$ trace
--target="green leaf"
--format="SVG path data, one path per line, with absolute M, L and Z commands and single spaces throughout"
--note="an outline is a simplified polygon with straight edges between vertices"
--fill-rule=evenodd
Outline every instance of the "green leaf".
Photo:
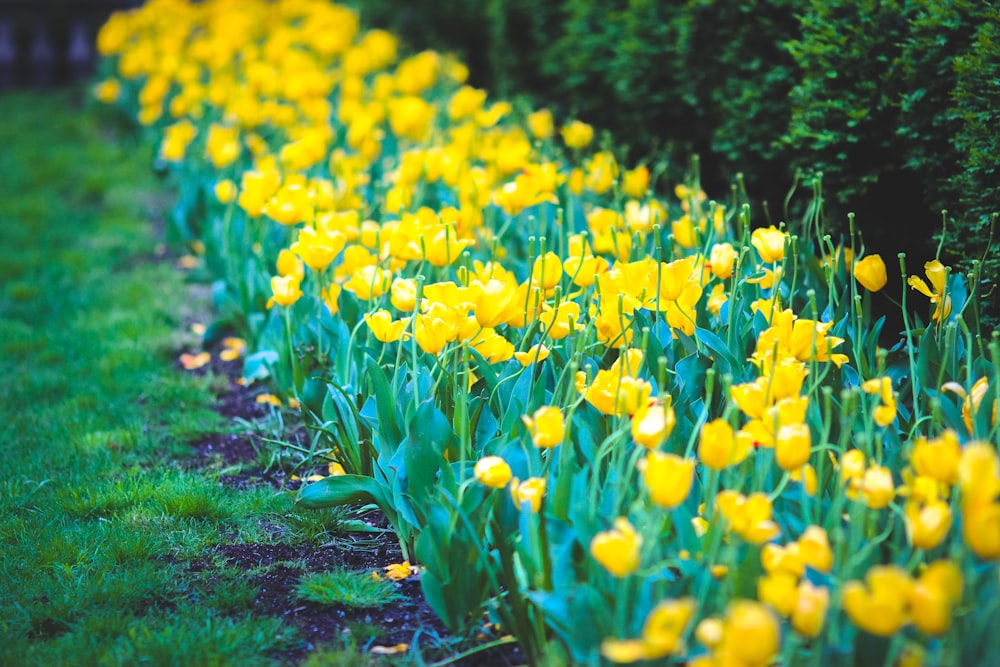
M 378 429 L 384 443 L 399 443 L 402 438 L 402 434 L 397 419 L 397 403 L 384 372 L 374 359 L 369 357 L 367 361 L 367 376 L 370 381 L 378 417 Z
M 374 503 L 387 513 L 392 510 L 380 485 L 372 478 L 359 475 L 342 475 L 327 477 L 302 488 L 296 501 L 299 506 L 308 509 L 320 509 L 345 505 L 366 504 Z
M 740 363 L 722 339 L 714 333 L 706 329 L 700 327 L 695 329 L 695 336 L 713 353 L 712 357 L 722 374 L 733 374 L 735 369 L 742 369 L 747 368 L 750 364 Z

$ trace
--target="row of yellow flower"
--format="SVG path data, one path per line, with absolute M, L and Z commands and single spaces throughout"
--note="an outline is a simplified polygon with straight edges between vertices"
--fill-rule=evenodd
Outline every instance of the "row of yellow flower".
M 276 343 L 261 330 L 253 348 L 273 346 L 296 372 L 279 392 L 294 397 L 310 374 L 365 391 L 357 359 L 371 354 L 399 388 L 422 367 L 432 374 L 439 407 L 477 400 L 501 422 L 500 385 L 545 385 L 541 401 L 526 399 L 509 431 L 470 428 L 468 412 L 447 414 L 478 485 L 505 491 L 522 514 L 568 521 L 590 553 L 577 581 L 616 602 L 615 620 L 598 638 L 568 634 L 540 603 L 534 608 L 578 660 L 600 655 L 616 663 L 681 655 L 691 665 L 765 665 L 791 645 L 813 657 L 844 650 L 839 610 L 859 629 L 891 640 L 894 652 L 920 645 L 941 662 L 961 655 L 976 613 L 997 614 L 996 605 L 977 608 L 977 591 L 997 589 L 998 577 L 979 566 L 1000 557 L 1000 468 L 991 421 L 977 418 L 987 394 L 996 401 L 988 364 L 942 363 L 933 386 L 918 381 L 904 345 L 898 373 L 870 335 L 859 305 L 888 283 L 883 259 L 792 234 L 783 225 L 750 229 L 741 201 L 711 202 L 695 183 L 674 187 L 672 200 L 657 195 L 658 168 L 623 168 L 611 151 L 594 149 L 594 130 L 579 120 L 558 127 L 549 110 L 520 110 L 465 84 L 466 67 L 433 51 L 398 60 L 396 39 L 382 30 L 363 32 L 353 11 L 322 1 L 154 0 L 140 10 L 115 15 L 100 33 L 99 48 L 114 71 L 95 91 L 100 100 L 119 103 L 159 137 L 159 155 L 181 182 L 209 196 L 203 233 L 236 273 L 223 278 L 246 287 L 245 316 L 267 309 L 288 335 Z M 953 292 L 947 269 L 935 260 L 907 282 L 934 304 L 927 339 L 955 356 L 956 317 L 965 304 Z M 579 471 L 592 495 L 564 502 L 586 504 L 596 525 L 570 520 L 556 496 Z M 323 343 L 323 318 L 345 323 L 351 335 L 334 346 Z M 551 596 L 572 595 L 553 586 L 508 573 L 524 590 Z M 750 596 L 735 572 L 748 553 L 759 565 Z M 680 589 L 666 585 L 656 573 L 672 566 L 687 574 Z M 639 603 L 638 587 L 686 592 Z M 515 461 L 510 456 L 522 436 L 534 449 Z M 957 396 L 958 423 L 939 408 Z M 254 292 L 255 277 L 265 271 L 269 290 Z M 693 390 L 698 362 L 712 366 Z M 698 551 L 678 547 L 692 530 Z M 519 550 L 530 548 L 530 535 L 514 537 Z M 962 631 L 952 631 L 952 618 L 962 608 Z M 503 538 L 482 531 L 486 549 Z

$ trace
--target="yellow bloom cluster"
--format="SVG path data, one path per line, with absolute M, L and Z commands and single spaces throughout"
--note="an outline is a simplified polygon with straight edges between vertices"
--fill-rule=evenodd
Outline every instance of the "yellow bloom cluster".
M 559 125 L 550 110 L 517 108 L 467 84 L 468 69 L 452 57 L 429 51 L 401 58 L 391 33 L 363 29 L 354 11 L 322 0 L 152 0 L 143 9 L 117 14 L 100 32 L 98 48 L 117 69 L 93 91 L 103 102 L 121 104 L 159 134 L 158 160 L 191 183 L 208 210 L 203 247 L 238 277 L 246 322 L 281 323 L 293 373 L 303 363 L 325 380 L 348 377 L 355 392 L 368 392 L 365 371 L 388 369 L 392 388 L 449 413 L 458 446 L 444 446 L 438 468 L 456 470 L 460 510 L 479 497 L 494 514 L 473 554 L 492 554 L 497 540 L 516 544 L 514 578 L 522 590 L 556 598 L 568 578 L 595 594 L 578 598 L 645 605 L 631 626 L 621 614 L 580 655 L 623 663 L 677 656 L 689 665 L 768 665 L 782 651 L 782 634 L 800 642 L 845 619 L 875 635 L 890 636 L 911 625 L 927 635 L 944 635 L 964 594 L 958 549 L 983 559 L 1000 559 L 1000 462 L 978 416 L 984 400 L 999 401 L 987 378 L 941 386 L 938 403 L 961 399 L 958 424 L 926 430 L 927 414 L 912 424 L 906 379 L 891 371 L 852 319 L 857 286 L 876 293 L 887 285 L 883 259 L 844 247 L 821 259 L 784 224 L 751 229 L 740 201 L 714 202 L 695 184 L 678 185 L 665 197 L 657 165 L 619 165 L 620 155 L 594 148 L 594 128 L 578 119 Z M 935 260 L 908 284 L 930 298 L 939 325 L 953 315 L 946 268 Z M 495 527 L 514 515 L 541 535 L 500 535 Z M 742 559 L 763 571 L 755 581 L 731 585 Z M 871 547 L 835 557 L 831 542 L 845 537 Z M 871 564 L 885 550 L 901 550 L 910 566 Z M 553 577 L 549 547 L 557 542 L 568 571 Z M 334 330 L 345 331 L 329 358 L 323 344 Z M 944 544 L 950 558 L 914 565 Z M 235 360 L 260 342 L 250 341 L 227 352 Z M 702 581 L 719 592 L 690 598 Z M 688 649 L 689 625 L 702 649 Z M 530 611 L 544 621 L 549 606 Z

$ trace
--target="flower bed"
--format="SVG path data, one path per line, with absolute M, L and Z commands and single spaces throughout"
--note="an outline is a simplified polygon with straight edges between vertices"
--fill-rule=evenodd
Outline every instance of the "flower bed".
M 930 303 L 928 322 L 912 321 L 892 348 L 879 347 L 882 324 L 868 316 L 870 300 L 886 283 L 886 265 L 851 236 L 838 245 L 823 233 L 819 196 L 806 219 L 753 228 L 739 187 L 723 200 L 709 200 L 696 181 L 665 187 L 660 164 L 625 168 L 579 119 L 557 126 L 550 112 L 512 106 L 464 84 L 468 70 L 453 58 L 429 51 L 400 60 L 392 34 L 362 30 L 352 10 L 320 1 L 253 2 L 159 0 L 111 19 L 98 38 L 107 76 L 95 93 L 137 119 L 159 145 L 158 162 L 177 183 L 174 230 L 213 274 L 220 322 L 248 340 L 245 379 L 270 381 L 279 401 L 297 401 L 337 466 L 299 493 L 305 508 L 364 502 L 379 505 L 398 536 L 404 556 L 419 562 L 426 599 L 452 632 L 468 632 L 488 620 L 514 635 L 530 664 L 678 658 L 688 664 L 895 664 L 986 664 L 997 649 L 1000 476 L 995 425 L 1000 347 L 978 331 L 964 279 L 934 261 L 908 283 Z

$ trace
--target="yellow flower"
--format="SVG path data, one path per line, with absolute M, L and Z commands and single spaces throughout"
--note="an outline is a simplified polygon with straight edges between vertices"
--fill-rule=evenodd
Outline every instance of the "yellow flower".
M 238 359 L 245 353 L 246 347 L 246 341 L 237 337 L 226 337 L 222 342 L 224 349 L 219 353 L 219 358 L 224 361 L 232 361 Z
M 811 464 L 807 464 L 801 468 L 790 471 L 790 479 L 802 484 L 806 492 L 809 496 L 815 495 L 818 485 L 818 480 L 816 472 Z
M 339 299 L 342 289 L 341 285 L 335 284 L 331 284 L 326 287 L 321 289 L 321 297 L 324 303 L 331 315 L 339 313 Z
M 631 432 L 636 443 L 650 449 L 654 449 L 660 446 L 668 438 L 676 423 L 676 415 L 668 400 L 667 404 L 654 404 L 636 413 L 632 419 Z
M 298 278 L 294 276 L 275 276 L 271 278 L 271 286 L 273 294 L 272 300 L 280 306 L 289 306 L 293 304 L 303 295 Z
M 722 655 L 730 657 L 732 661 L 723 661 L 722 664 L 737 664 L 747 667 L 762 667 L 768 664 L 778 651 L 780 644 L 780 628 L 778 620 L 767 607 L 757 602 L 745 600 L 737 600 L 729 604 L 722 626 L 722 638 L 715 651 L 717 656 Z
M 315 271 L 319 271 L 327 267 L 342 250 L 346 242 L 344 235 L 338 232 L 319 232 L 309 226 L 300 230 L 298 240 L 289 248 L 302 259 L 305 264 Z
M 984 442 L 971 442 L 966 445 L 961 454 L 958 466 L 958 480 L 962 493 L 963 503 L 979 505 L 995 501 L 1000 491 L 1000 460 L 995 445 Z
M 591 541 L 590 550 L 593 557 L 613 575 L 620 578 L 632 573 L 638 568 L 642 538 L 625 517 L 620 517 L 614 520 L 614 526 L 612 530 L 598 533 Z
M 414 331 L 414 335 L 417 343 L 425 353 L 436 355 L 443 350 L 446 345 L 456 337 L 457 332 L 454 320 L 436 316 L 432 314 L 421 314 L 416 316 Z M 449 318 L 451 312 L 444 316 Z
M 978 504 L 963 501 L 962 509 L 963 537 L 970 550 L 978 557 L 985 560 L 994 560 L 1000 558 L 1000 502 L 995 502 Z
M 601 655 L 611 661 L 618 663 L 629 663 L 641 660 L 653 660 L 683 650 L 682 638 L 691 619 L 695 605 L 690 597 L 677 600 L 666 600 L 660 603 L 651 611 L 644 624 L 641 638 L 622 640 L 607 639 L 602 642 Z
M 208 364 L 211 360 L 211 354 L 208 352 L 203 352 L 196 354 L 184 353 L 180 355 L 179 360 L 184 369 L 188 370 L 192 370 L 200 368 Z
M 531 279 L 533 283 L 539 285 L 546 290 L 550 290 L 560 283 L 563 273 L 563 269 L 562 262 L 555 253 L 549 252 L 536 259 L 533 265 Z
M 536 513 L 540 510 L 542 501 L 547 487 L 546 479 L 538 477 L 531 477 L 522 482 L 516 478 L 511 482 L 510 491 L 514 502 L 519 508 L 525 503 L 529 504 L 531 511 Z
M 418 573 L 418 569 L 407 561 L 400 563 L 393 563 L 382 568 L 386 571 L 386 578 L 396 581 L 404 580 Z
M 699 442 L 698 457 L 705 465 L 716 470 L 722 470 L 729 466 L 742 462 L 749 454 L 752 445 L 748 438 L 737 437 L 729 423 L 720 418 L 707 423 L 703 426 Z
M 560 131 L 564 141 L 568 147 L 575 149 L 582 149 L 592 142 L 594 132 L 592 126 L 578 120 L 574 120 L 566 126 L 562 127 Z
M 912 590 L 910 597 L 910 613 L 913 624 L 926 635 L 939 636 L 947 632 L 951 624 L 952 609 L 962 598 L 963 579 L 961 571 L 954 562 L 947 560 L 933 562 L 922 572 Z
M 728 243 L 716 243 L 711 249 L 709 258 L 710 268 L 713 275 L 720 279 L 728 279 L 732 274 L 737 254 L 732 245 Z
M 949 504 L 942 500 L 934 500 L 925 504 L 911 501 L 907 503 L 905 510 L 905 525 L 911 544 L 916 548 L 928 550 L 938 546 L 946 538 L 952 523 L 952 512 Z
M 925 272 L 933 289 L 921 278 L 916 276 L 910 276 L 907 281 L 908 285 L 930 298 L 932 304 L 937 304 L 931 319 L 938 321 L 945 319 L 950 315 L 952 308 L 950 296 L 946 294 L 946 281 L 947 275 L 945 267 L 937 260 L 932 260 L 924 264 Z
M 757 582 L 758 599 L 762 602 L 767 604 L 784 617 L 790 616 L 795 610 L 798 602 L 797 576 L 780 570 L 760 577 Z
M 487 456 L 476 462 L 474 469 L 474 474 L 477 481 L 486 486 L 492 488 L 504 488 L 512 478 L 512 471 L 509 465 L 500 456 Z
M 391 282 L 391 274 L 374 265 L 363 266 L 352 272 L 348 281 L 344 284 L 343 289 L 353 293 L 360 299 L 365 301 L 382 296 L 389 289 Z
M 887 284 L 887 273 L 885 264 L 880 255 L 875 254 L 864 257 L 855 264 L 853 274 L 855 279 L 865 288 L 870 291 L 875 292 L 880 290 Z
M 787 471 L 798 470 L 808 463 L 811 451 L 811 433 L 808 426 L 800 423 L 782 426 L 777 433 L 775 448 L 776 461 L 780 467 Z
M 523 315 L 525 303 L 517 288 L 503 281 L 495 279 L 490 279 L 485 284 L 475 279 L 470 283 L 468 293 L 469 299 L 473 306 L 473 313 L 477 322 L 484 327 L 495 327 L 519 315 Z
M 524 352 L 515 352 L 514 356 L 523 367 L 527 367 L 531 364 L 536 362 L 540 363 L 549 357 L 551 351 L 544 345 L 540 344 L 536 344 Z
M 802 635 L 808 637 L 817 637 L 822 630 L 829 603 L 830 594 L 828 588 L 813 586 L 808 580 L 803 580 L 799 585 L 796 605 L 791 615 L 791 623 L 793 628 Z
M 974 383 L 971 391 L 967 394 L 963 386 L 955 382 L 948 382 L 941 386 L 941 390 L 955 393 L 963 398 L 962 415 L 964 423 L 971 434 L 974 430 L 973 415 L 978 413 L 982 402 L 989 387 L 989 383 L 987 377 L 982 377 Z M 994 400 L 992 422 L 995 426 L 997 422 L 998 408 L 1000 408 L 1000 397 Z
M 888 468 L 881 466 L 870 466 L 866 471 L 861 481 L 860 492 L 866 503 L 871 509 L 881 509 L 887 507 L 895 496 L 895 488 L 891 472 Z
M 674 508 L 684 502 L 690 491 L 694 477 L 694 460 L 686 459 L 673 454 L 651 450 L 641 462 L 642 477 L 645 485 L 649 491 L 651 500 L 658 506 L 669 508 Z
M 873 414 L 875 422 L 880 426 L 886 426 L 890 424 L 895 420 L 897 411 L 896 402 L 892 390 L 891 379 L 887 376 L 883 376 L 865 381 L 862 385 L 862 389 L 869 394 L 878 394 L 880 397 L 880 405 L 876 407 Z
M 397 309 L 403 312 L 412 312 L 416 306 L 417 286 L 415 279 L 397 278 L 392 283 L 390 289 L 391 296 L 390 299 L 393 306 Z
M 394 322 L 390 313 L 382 308 L 372 313 L 366 313 L 363 318 L 375 337 L 375 338 L 384 343 L 394 342 L 400 340 L 404 335 L 404 331 L 408 323 L 408 319 L 401 319 Z
M 93 91 L 94 97 L 105 104 L 109 104 L 115 102 L 119 97 L 121 93 L 121 85 L 117 79 L 107 79 L 95 85 Z
M 832 568 L 834 558 L 826 531 L 821 526 L 809 525 L 797 541 L 800 557 L 805 564 L 823 573 L 829 573 Z
M 300 259 L 289 249 L 282 249 L 279 253 L 276 265 L 278 275 L 283 276 L 294 276 L 300 283 L 304 276 L 304 266 Z
M 762 544 L 778 537 L 782 530 L 772 519 L 772 505 L 765 493 L 754 493 L 747 497 L 734 491 L 727 489 L 718 493 L 715 500 L 718 510 L 727 521 L 731 530 L 737 533 L 745 540 L 754 544 Z
M 622 190 L 628 197 L 638 200 L 643 198 L 647 192 L 650 180 L 650 173 L 648 168 L 644 165 L 640 165 L 634 169 L 624 173 L 622 177 Z
M 554 124 L 552 112 L 547 109 L 541 109 L 530 114 L 527 119 L 527 125 L 533 137 L 539 140 L 545 140 L 550 139 L 554 132 Z
M 223 204 L 228 204 L 236 200 L 238 193 L 237 187 L 233 181 L 228 179 L 223 179 L 216 183 L 214 189 L 214 193 L 218 201 Z
M 565 424 L 562 412 L 558 407 L 550 406 L 543 406 L 534 412 L 532 416 L 523 415 L 522 420 L 532 437 L 533 444 L 540 448 L 549 448 L 557 446 L 562 442 L 565 432 Z
M 782 261 L 784 257 L 787 234 L 779 230 L 773 225 L 767 228 L 759 228 L 754 230 L 751 236 L 751 243 L 758 252 L 763 262 L 768 263 L 774 263 Z
M 913 581 L 905 571 L 894 565 L 871 567 L 866 576 L 866 585 L 854 580 L 846 582 L 842 589 L 842 600 L 843 608 L 854 624 L 872 634 L 887 637 L 896 633 L 907 621 L 907 605 L 913 586 Z

